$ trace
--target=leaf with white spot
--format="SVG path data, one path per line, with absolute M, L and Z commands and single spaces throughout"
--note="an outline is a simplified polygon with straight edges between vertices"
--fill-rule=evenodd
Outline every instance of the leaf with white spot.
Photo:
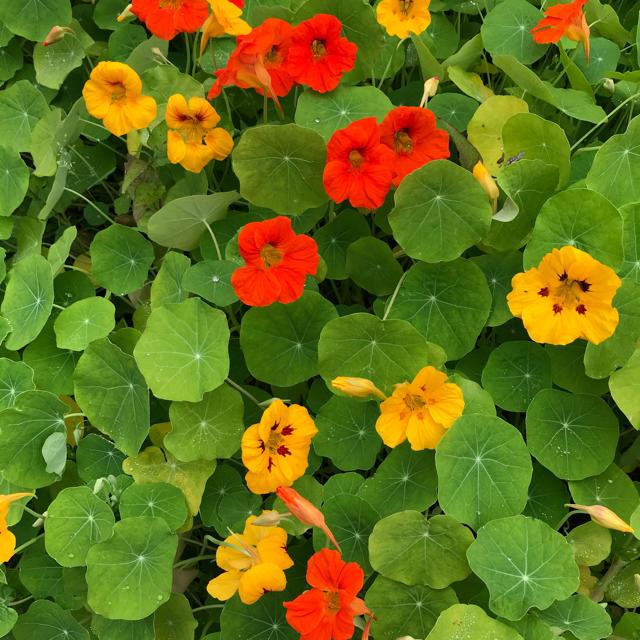
M 183 492 L 178 488 L 170 484 L 162 482 L 148 484 L 133 484 L 126 488 L 120 496 L 119 505 L 120 514 L 123 519 L 128 518 L 142 516 L 160 517 L 166 521 L 173 532 L 182 526 L 187 518 L 187 508 Z
M 8 216 L 12 214 L 22 202 L 27 192 L 29 181 L 29 170 L 17 151 L 4 147 L 0 147 L 0 216 Z
M 16 152 L 27 152 L 30 148 L 30 135 L 36 124 L 49 110 L 47 103 L 43 95 L 30 80 L 20 80 L 0 92 L 0 140 L 11 140 L 11 148 Z M 49 22 L 47 28 L 47 33 L 52 24 L 67 24 L 67 22 Z M 8 0 L 3 0 L 0 4 L 0 17 L 2 14 L 2 4 Z M 11 9 L 8 13 L 13 15 L 14 11 L 13 4 Z M 57 3 L 59 0 L 48 0 L 47 1 Z
M 99 435 L 91 433 L 81 439 L 76 450 L 76 461 L 78 474 L 91 488 L 97 479 L 111 475 L 116 476 L 122 472 L 122 462 L 126 456 L 115 447 L 114 443 Z
M 84 566 L 89 549 L 95 544 L 107 539 L 111 536 L 115 519 L 111 508 L 93 493 L 88 486 L 64 488 L 50 504 L 45 522 L 45 544 L 47 552 L 61 565 L 67 567 Z
M 576 594 L 564 600 L 555 602 L 548 608 L 540 612 L 540 617 L 550 625 L 563 631 L 569 631 L 580 640 L 600 640 L 610 635 L 612 631 L 611 620 L 605 608 L 584 595 Z
M 428 640 L 523 640 L 522 636 L 513 629 L 498 621 L 491 618 L 479 606 L 463 604 L 455 604 L 441 614 L 427 639 Z
M 46 600 L 37 600 L 31 605 L 26 613 L 20 616 L 12 632 L 16 640 L 90 640 L 89 632 L 81 626 L 70 612 L 65 610 L 56 603 Z
M 33 370 L 27 365 L 20 361 L 14 361 L 7 358 L 0 358 L 0 411 L 13 406 L 17 396 L 22 392 L 35 389 L 33 377 Z
M 115 308 L 112 302 L 102 297 L 90 297 L 75 302 L 61 312 L 56 318 L 54 324 L 54 330 L 56 334 L 56 344 L 59 349 L 69 349 L 79 351 L 85 350 L 91 342 L 106 337 L 115 328 Z
M 182 285 L 186 291 L 191 292 L 220 307 L 224 307 L 237 302 L 238 298 L 231 283 L 232 274 L 238 268 L 237 264 L 230 261 L 220 260 L 203 260 L 190 267 L 185 273 L 182 279 Z

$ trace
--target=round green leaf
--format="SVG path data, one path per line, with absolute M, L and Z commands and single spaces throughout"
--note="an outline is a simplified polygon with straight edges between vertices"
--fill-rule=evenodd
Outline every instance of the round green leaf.
M 448 93 L 444 94 L 438 94 L 428 101 L 428 107 L 437 117 L 446 121 L 462 132 L 466 130 L 469 121 L 478 107 L 478 103 L 473 99 L 467 96 L 456 93 Z
M 455 360 L 460 358 L 472 349 L 480 332 L 484 326 L 490 311 L 492 297 L 483 273 L 477 266 L 468 260 L 460 259 L 451 262 L 441 262 L 437 264 L 427 264 L 419 262 L 410 268 L 388 316 L 409 321 L 428 340 L 442 347 L 445 351 L 449 360 Z
M 84 350 L 91 342 L 105 337 L 115 328 L 115 307 L 110 301 L 102 297 L 94 297 L 77 301 L 62 311 L 57 317 L 54 323 L 54 330 L 56 334 L 56 343 L 59 349 L 70 349 L 80 351 Z
M 93 493 L 88 486 L 64 488 L 50 504 L 45 522 L 45 544 L 47 552 L 61 565 L 66 567 L 85 566 L 87 552 L 93 545 L 107 539 L 111 536 L 115 519 L 111 508 Z
M 154 622 L 155 640 L 192 640 L 198 623 L 192 612 L 191 605 L 187 598 L 182 594 L 172 593 L 170 599 L 158 609 L 154 615 Z
M 231 261 L 211 260 L 204 260 L 193 265 L 186 271 L 182 280 L 182 285 L 185 290 L 200 296 L 206 300 L 220 307 L 224 307 L 236 302 L 238 298 L 231 283 L 231 276 L 239 266 Z
M 584 595 L 576 594 L 564 600 L 556 602 L 540 613 L 540 617 L 550 625 L 562 631 L 569 631 L 579 640 L 599 640 L 608 636 L 612 633 L 611 620 L 605 608 Z
M 33 378 L 33 370 L 23 362 L 11 360 L 7 358 L 0 358 L 0 411 L 13 406 L 17 395 L 25 391 L 34 390 L 35 386 Z
M 47 255 L 47 259 L 50 264 L 54 274 L 58 273 L 68 258 L 71 250 L 71 247 L 77 236 L 77 229 L 75 226 L 67 227 L 67 228 L 49 248 Z M 56 288 L 56 280 L 54 280 L 54 291 Z M 57 298 L 59 292 L 55 291 Z
M 251 605 L 246 605 L 242 603 L 237 595 L 233 597 L 225 603 L 220 619 L 220 626 L 226 640 L 262 640 L 266 638 L 270 640 L 298 640 L 300 636 L 287 622 L 285 616 L 287 610 L 282 606 L 282 602 L 293 599 L 294 595 L 286 592 L 271 592 L 264 595 L 255 603 Z
M 543 257 L 553 249 L 570 245 L 588 253 L 597 260 L 617 270 L 622 264 L 622 217 L 614 206 L 597 192 L 576 188 L 558 193 L 547 200 L 538 214 L 533 232 L 524 252 L 524 269 L 537 267 Z
M 370 379 L 384 392 L 391 391 L 394 384 L 410 380 L 426 365 L 440 366 L 444 361 L 441 349 L 429 343 L 408 323 L 402 320 L 382 320 L 372 315 L 364 313 L 356 313 L 332 320 L 326 324 L 322 330 L 318 344 L 319 368 L 320 373 L 327 383 L 339 376 L 356 376 Z
M 492 56 L 501 54 L 512 55 L 520 62 L 526 65 L 530 65 L 543 56 L 547 49 L 547 46 L 536 43 L 530 34 L 530 30 L 540 21 L 541 14 L 534 6 L 524 0 L 506 0 L 493 8 L 486 16 L 481 28 L 482 41 L 485 48 Z
M 75 399 L 93 425 L 112 438 L 120 450 L 129 455 L 135 455 L 139 450 L 148 433 L 150 421 L 149 392 L 144 379 L 137 367 L 134 359 L 104 337 L 90 344 L 79 360 L 74 373 Z
M 290 386 L 304 381 L 318 373 L 318 343 L 321 332 L 327 323 L 337 318 L 335 307 L 318 293 L 307 291 L 295 302 L 288 304 L 275 303 L 267 307 L 252 307 L 243 317 L 240 334 L 240 342 L 248 369 L 254 377 L 265 382 L 284 387 Z
M 435 589 L 441 589 L 468 576 L 470 571 L 465 554 L 474 537 L 470 530 L 446 515 L 437 515 L 427 520 L 421 513 L 414 511 L 403 511 L 389 516 L 379 521 L 375 526 L 369 540 L 370 561 L 373 568 L 383 576 L 410 585 L 425 584 Z
M 488 233 L 491 221 L 491 209 L 486 193 L 471 173 L 447 160 L 435 160 L 414 171 L 404 179 L 395 194 L 395 207 L 389 216 L 389 222 L 396 239 L 410 257 L 432 263 L 454 260 L 466 249 L 478 242 Z
M 598 475 L 586 478 L 582 480 L 569 482 L 569 489 L 575 503 L 586 505 L 602 505 L 614 511 L 619 517 L 628 522 L 633 512 L 638 506 L 638 492 L 631 478 L 616 465 L 612 463 L 606 470 Z
M 317 454 L 329 458 L 340 470 L 371 469 L 382 446 L 382 440 L 373 427 L 379 414 L 378 402 L 358 402 L 349 398 L 333 397 L 320 408 L 316 418 L 318 432 L 313 439 L 313 446 Z
M 165 205 L 149 219 L 147 230 L 150 239 L 156 243 L 168 247 L 173 247 L 187 251 L 197 247 L 203 234 L 207 231 L 207 226 L 214 221 L 224 218 L 230 205 L 238 199 L 238 193 L 234 191 L 204 195 L 193 195 L 175 199 Z
M 223 383 L 220 387 L 204 394 L 202 400 L 196 403 L 186 402 L 171 402 L 169 413 L 172 429 L 164 438 L 165 448 L 182 461 L 189 462 L 200 459 L 213 460 L 217 458 L 228 458 L 238 451 L 244 428 L 244 404 L 240 392 Z
M 16 263 L 9 272 L 5 293 L 0 308 L 0 312 L 9 322 L 12 330 L 5 343 L 7 349 L 14 350 L 20 349 L 36 338 L 44 326 L 51 312 L 54 297 L 52 269 L 46 259 L 39 254 L 34 253 Z
M 640 201 L 640 155 L 636 152 L 638 135 L 640 135 L 640 117 L 636 116 L 629 125 L 625 133 L 612 136 L 602 145 L 596 154 L 591 168 L 586 178 L 586 184 L 588 188 L 600 193 L 616 206 L 620 206 L 629 203 Z
M 638 234 L 640 233 L 640 203 L 634 203 L 622 206 L 619 210 L 623 218 L 623 244 L 624 258 L 623 265 L 618 274 L 622 277 L 628 277 L 636 282 L 640 282 L 640 246 L 637 241 Z
M 591 395 L 571 394 L 558 390 L 546 389 L 537 394 L 527 410 L 526 425 L 528 447 L 532 455 L 559 478 L 573 480 L 578 480 L 599 474 L 607 468 L 614 458 L 618 439 L 618 420 L 607 404 L 601 399 Z
M 528 492 L 527 503 L 522 513 L 541 520 L 556 529 L 569 511 L 565 505 L 571 501 L 570 496 L 565 483 L 560 480 L 540 464 L 534 461 L 532 477 Z
M 427 640 L 482 640 L 523 640 L 521 635 L 513 629 L 498 621 L 491 618 L 479 606 L 464 604 L 455 604 L 442 613 L 439 617 Z
M 95 612 L 106 617 L 130 620 L 138 620 L 147 616 L 169 599 L 171 593 L 172 567 L 178 541 L 163 519 L 150 517 L 134 517 L 122 520 L 114 525 L 112 539 L 93 545 L 87 556 L 88 603 Z
M 241 195 L 255 205 L 268 208 L 280 214 L 295 215 L 326 202 L 328 197 L 324 189 L 322 179 L 326 158 L 326 144 L 320 135 L 309 129 L 293 124 L 280 125 L 266 125 L 247 129 L 232 153 L 233 169 L 239 181 Z
M 147 33 L 143 26 L 134 24 L 122 23 L 119 26 L 111 35 L 108 42 L 109 60 L 120 62 L 125 62 L 136 47 L 147 40 Z
M 490 608 L 496 614 L 509 620 L 519 620 L 532 606 L 543 610 L 555 601 L 566 598 L 575 592 L 579 584 L 579 572 L 571 546 L 564 538 L 545 523 L 525 516 L 518 515 L 490 521 L 479 530 L 476 539 L 466 552 L 472 570 L 488 587 L 490 594 Z
M 594 566 L 605 560 L 609 555 L 611 550 L 612 538 L 611 533 L 607 528 L 603 527 L 592 521 L 590 521 L 571 530 L 567 535 L 567 541 L 572 545 L 576 562 L 581 566 Z
M 110 620 L 94 614 L 91 624 L 92 630 L 96 633 L 99 640 L 155 640 L 155 635 L 153 625 L 153 617 L 151 616 L 139 621 L 117 620 Z
M 366 500 L 382 517 L 404 510 L 424 511 L 436 502 L 437 479 L 434 458 L 434 452 L 430 450 L 416 451 L 411 450 L 407 442 L 393 449 L 377 469 L 375 475 L 367 478 L 358 491 L 358 495 Z
M 550 358 L 542 346 L 527 341 L 512 341 L 502 344 L 493 350 L 482 373 L 482 384 L 491 395 L 495 403 L 504 410 L 515 412 L 526 411 L 529 404 L 536 394 L 543 389 L 551 387 L 552 381 Z
M 351 495 L 357 494 L 365 479 L 360 474 L 353 472 L 347 473 L 336 473 L 331 476 L 323 486 L 323 501 L 327 501 L 338 495 L 346 494 Z
M 4 42 L 0 48 L 0 81 L 7 81 L 14 77 L 17 71 L 22 68 L 24 63 L 23 50 L 24 42 L 19 38 L 12 38 L 5 46 Z M 6 614 L 11 617 L 13 614 Z M 7 32 L 5 28 L 5 33 Z
M 0 608 L 0 633 L 4 637 L 8 637 L 9 632 L 13 629 L 18 619 L 18 614 L 15 610 L 8 607 L 3 604 Z
M 640 364 L 640 351 L 635 351 L 625 366 L 619 369 L 612 374 L 609 379 L 609 386 L 612 397 L 618 407 L 625 415 L 629 421 L 636 429 L 640 428 L 640 388 L 639 384 Z
M 496 417 L 475 415 L 459 417 L 445 434 L 436 448 L 436 464 L 439 486 L 438 492 L 440 505 L 445 512 L 475 529 L 496 518 L 520 513 L 526 504 L 528 487 L 531 479 L 532 469 L 531 460 L 520 432 L 513 426 Z
M 164 399 L 194 402 L 200 402 L 204 393 L 219 387 L 227 376 L 229 369 L 229 356 L 228 352 L 229 332 L 226 314 L 210 307 L 197 298 L 191 298 L 179 303 L 166 305 L 153 310 L 147 322 L 146 328 L 134 350 L 134 356 L 139 367 L 155 396 Z
M 449 379 L 449 381 L 459 386 L 462 390 L 465 403 L 463 411 L 463 415 L 467 414 L 483 414 L 491 416 L 496 416 L 496 408 L 491 395 L 478 384 L 460 374 L 454 373 Z
M 9 216 L 22 202 L 27 192 L 30 173 L 28 168 L 17 151 L 4 147 L 0 147 L 0 216 Z
M 95 235 L 90 247 L 92 263 L 91 268 L 91 275 L 101 286 L 120 295 L 124 295 L 141 288 L 147 279 L 148 271 L 154 259 L 153 246 L 139 232 L 130 227 L 114 224 Z
M 188 295 L 187 291 L 183 286 L 183 278 L 189 269 L 191 262 L 187 256 L 170 250 L 164 257 L 160 268 L 151 286 L 150 295 L 152 309 L 167 303 L 176 303 L 181 302 L 186 299 Z
M 545 349 L 551 358 L 552 376 L 554 384 L 566 390 L 576 393 L 584 393 L 594 395 L 603 395 L 607 390 L 607 381 L 594 379 L 586 375 L 584 361 L 586 343 L 581 340 L 567 345 L 545 345 Z
M 344 128 L 354 121 L 368 117 L 376 117 L 380 122 L 393 107 L 388 97 L 380 90 L 372 86 L 360 86 L 356 87 L 338 86 L 335 90 L 325 93 L 320 93 L 307 89 L 299 96 L 295 114 L 295 121 L 298 125 L 312 129 L 319 133 L 327 142 L 337 130 Z
M 89 434 L 81 439 L 76 450 L 76 460 L 78 475 L 91 487 L 100 478 L 119 475 L 122 471 L 122 463 L 125 458 L 125 454 L 118 450 L 111 441 L 96 434 Z
M 13 630 L 14 640 L 58 640 L 62 638 L 66 640 L 90 640 L 89 632 L 81 626 L 70 612 L 63 609 L 56 603 L 46 600 L 37 600 L 31 605 L 26 613 L 20 616 Z
M 606 589 L 605 596 L 606 601 L 613 602 L 624 608 L 634 609 L 640 606 L 640 590 L 638 590 L 635 580 L 635 574 L 640 573 L 640 561 L 635 560 L 626 566 L 615 576 Z M 633 634 L 629 636 L 633 639 Z
M 123 519 L 137 517 L 146 517 L 163 518 L 171 530 L 175 531 L 183 525 L 188 516 L 184 493 L 175 486 L 162 482 L 148 484 L 132 484 L 124 490 L 120 497 L 119 506 L 120 514 Z
M 378 576 L 367 592 L 365 599 L 367 605 L 375 614 L 377 619 L 372 622 L 372 633 L 380 640 L 394 640 L 398 637 L 407 635 L 416 638 L 424 638 L 433 627 L 441 612 L 458 602 L 455 592 L 450 588 L 438 590 L 422 585 L 409 586 L 388 579 L 382 576 Z
M 583 48 L 578 47 L 576 54 L 571 57 L 589 82 L 594 85 L 601 81 L 608 73 L 616 70 L 621 54 L 620 47 L 614 42 L 608 39 L 599 37 L 592 37 L 590 40 L 590 59 L 588 65 Z
M 16 152 L 29 152 L 31 133 L 37 123 L 49 110 L 47 103 L 41 92 L 28 80 L 19 80 L 0 93 L 0 140 L 10 140 L 12 149 Z M 47 23 L 46 31 L 42 37 L 51 29 L 51 25 L 60 24 L 68 24 L 69 20 L 65 22 L 53 22 Z M 47 1 L 58 5 L 58 0 L 47 0 Z M 4 13 L 0 3 L 0 17 Z M 13 6 L 8 13 L 15 13 Z M 33 0 L 32 4 L 37 4 L 40 0 Z M 68 4 L 68 0 L 62 0 L 62 4 Z
M 93 44 L 93 40 L 86 33 L 79 24 L 75 23 L 73 37 L 68 36 L 57 42 L 45 46 L 40 42 L 35 45 L 33 51 L 33 62 L 37 83 L 46 87 L 57 90 L 61 87 L 67 77 L 73 70 L 82 65 L 85 54 L 84 44 Z
M 0 468 L 5 479 L 16 484 L 33 488 L 46 486 L 56 481 L 60 476 L 46 471 L 46 463 L 42 455 L 42 447 L 49 436 L 55 433 L 67 433 L 63 417 L 68 412 L 69 407 L 52 394 L 44 391 L 25 391 L 17 397 L 13 407 L 0 413 Z
M 371 237 L 362 237 L 347 247 L 346 266 L 346 271 L 357 285 L 378 296 L 386 295 L 393 292 L 403 272 L 401 267 L 394 257 L 390 248 L 384 241 Z

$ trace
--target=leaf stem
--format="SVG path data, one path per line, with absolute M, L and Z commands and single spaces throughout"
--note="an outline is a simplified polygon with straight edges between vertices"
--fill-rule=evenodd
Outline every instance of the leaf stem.
M 44 533 L 43 533 L 36 536 L 27 542 L 21 545 L 14 550 L 14 555 L 15 555 L 19 553 L 33 544 L 39 540 L 44 537 Z
M 111 224 L 115 224 L 115 222 L 96 205 L 82 194 L 79 193 L 65 186 L 64 190 L 69 192 L 82 199 L 88 204 L 94 208 L 97 212 Z
M 222 261 L 223 259 L 220 248 L 215 235 L 211 227 L 206 220 L 201 220 L 207 229 L 211 237 L 215 247 L 217 255 L 219 260 Z
M 194 613 L 200 611 L 219 608 L 222 608 L 226 605 L 222 604 L 214 604 L 210 605 L 206 605 L 192 609 L 192 613 Z
M 255 403 L 258 407 L 262 408 L 261 403 L 249 392 L 229 378 L 224 379 L 228 384 L 236 389 Z
M 389 314 L 394 303 L 399 290 L 404 280 L 408 273 L 406 270 L 401 277 L 398 282 L 383 316 L 382 320 L 385 321 Z
M 33 516 L 39 519 L 45 519 L 45 516 L 33 510 L 26 506 L 25 507 L 24 505 L 23 510 Z
M 205 555 L 200 555 L 191 557 L 185 560 L 180 561 L 174 564 L 173 567 L 174 569 L 189 565 L 194 564 L 202 560 L 211 559 L 215 559 L 217 555 L 213 554 L 207 554 Z
M 607 571 L 600 579 L 591 593 L 589 597 L 595 602 L 599 602 L 603 595 L 608 585 L 627 564 L 628 563 L 618 557 L 615 557 Z

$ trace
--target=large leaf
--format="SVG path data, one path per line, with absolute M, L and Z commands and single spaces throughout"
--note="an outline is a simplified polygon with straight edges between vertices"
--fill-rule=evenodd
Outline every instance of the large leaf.
M 475 529 L 496 518 L 520 513 L 526 504 L 528 487 L 531 479 L 532 469 L 531 460 L 521 435 L 517 429 L 499 418 L 491 416 L 469 415 L 458 418 L 439 442 L 436 451 L 436 463 L 439 485 L 439 502 L 446 513 L 469 525 Z
M 70 349 L 80 351 L 86 349 L 91 342 L 106 337 L 115 328 L 115 308 L 112 302 L 102 297 L 91 297 L 75 302 L 61 312 L 56 318 L 54 325 L 57 347 L 61 349 Z
M 88 602 L 93 611 L 106 617 L 130 620 L 139 620 L 147 616 L 169 599 L 171 593 L 172 565 L 178 542 L 177 536 L 172 534 L 164 519 L 151 517 L 133 517 L 122 520 L 114 525 L 112 538 L 91 547 L 87 556 L 87 566 Z
M 107 339 L 103 338 L 90 344 L 78 362 L 74 375 L 75 398 L 93 425 L 112 438 L 118 448 L 128 455 L 135 455 L 148 434 L 150 419 L 149 397 L 148 388 L 133 358 Z
M 293 599 L 294 595 L 286 592 L 272 592 L 264 595 L 255 603 L 251 605 L 246 605 L 242 603 L 237 595 L 233 597 L 225 603 L 220 619 L 220 624 L 225 640 L 298 640 L 300 635 L 287 623 L 285 616 L 287 610 L 282 605 L 283 601 Z
M 326 163 L 326 144 L 320 135 L 309 129 L 293 124 L 279 125 L 268 125 L 247 129 L 232 153 L 233 168 L 240 183 L 240 194 L 255 205 L 271 209 L 280 214 L 297 215 L 308 209 L 319 206 L 329 200 L 322 183 L 323 170 Z
M 636 429 L 640 429 L 640 351 L 636 350 L 624 367 L 614 372 L 609 379 L 609 386 L 612 397 L 618 407 L 625 415 L 629 421 Z
M 197 298 L 190 298 L 180 303 L 170 304 L 154 309 L 148 319 L 145 331 L 134 349 L 134 356 L 139 367 L 154 394 L 159 398 L 182 401 L 199 402 L 205 392 L 218 388 L 229 374 L 229 356 L 228 351 L 229 333 L 226 314 L 210 307 Z
M 47 113 L 48 107 L 43 95 L 27 80 L 21 80 L 0 92 L 0 139 L 12 141 L 11 148 L 17 152 L 24 152 L 29 151 L 31 133 L 39 119 Z M 57 3 L 59 0 L 47 0 L 48 2 Z M 45 34 L 52 27 L 48 25 Z M 68 0 L 61 0 L 61 2 L 68 2 Z M 62 24 L 53 22 L 49 24 Z M 8 0 L 2 0 L 4 4 Z M 13 13 L 13 7 L 10 12 Z
M 119 507 L 120 514 L 123 519 L 134 517 L 146 516 L 163 518 L 173 532 L 182 526 L 187 518 L 188 513 L 184 494 L 180 489 L 170 484 L 162 482 L 157 482 L 150 484 L 139 484 L 135 483 L 126 488 L 120 496 Z
M 47 600 L 37 600 L 31 605 L 26 613 L 20 616 L 13 630 L 14 640 L 61 640 L 89 640 L 90 636 L 87 630 L 79 624 L 71 613 L 65 610 L 55 603 Z
M 428 636 L 426 640 L 486 640 L 523 640 L 521 636 L 513 629 L 498 621 L 491 618 L 479 606 L 464 604 L 455 604 L 442 613 L 439 617 L 434 628 Z
M 71 5 L 70 0 L 25 0 L 17 6 L 9 0 L 0 0 L 0 16 L 8 29 L 12 32 L 22 36 L 29 40 L 36 41 L 42 41 L 54 25 L 68 25 L 71 21 Z
M 0 411 L 13 406 L 18 395 L 23 392 L 35 389 L 33 374 L 33 370 L 23 362 L 11 360 L 7 358 L 0 358 Z
M 122 465 L 125 455 L 115 447 L 114 443 L 96 434 L 91 433 L 81 439 L 76 450 L 76 460 L 78 475 L 91 487 L 100 478 L 119 475 L 122 471 Z
M 0 216 L 6 216 L 11 215 L 16 208 L 21 204 L 27 192 L 29 181 L 29 170 L 17 151 L 4 147 L 0 147 Z
M 540 613 L 540 617 L 550 625 L 562 631 L 569 631 L 580 640 L 598 640 L 607 637 L 611 634 L 611 619 L 604 608 L 586 596 L 576 594 L 565 600 L 555 602 L 548 608 Z
M 567 598 L 578 588 L 579 574 L 571 546 L 564 538 L 545 523 L 525 516 L 515 516 L 493 520 L 479 530 L 476 539 L 468 549 L 467 556 L 472 570 L 488 587 L 490 594 L 490 607 L 493 612 L 509 620 L 519 620 L 532 606 L 544 610 L 556 600 Z

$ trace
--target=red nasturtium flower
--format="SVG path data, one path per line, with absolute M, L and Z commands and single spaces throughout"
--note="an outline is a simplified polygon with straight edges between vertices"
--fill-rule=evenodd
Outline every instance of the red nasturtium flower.
M 147 28 L 156 36 L 164 40 L 171 40 L 180 32 L 192 33 L 200 28 L 209 15 L 209 5 L 207 0 L 132 0 L 130 11 L 146 24 Z
M 381 142 L 393 150 L 395 154 L 394 167 L 394 183 L 397 187 L 405 176 L 428 162 L 437 159 L 445 159 L 450 156 L 449 145 L 449 135 L 443 130 L 436 128 L 436 117 L 430 110 L 418 107 L 406 107 L 402 106 L 393 109 L 387 114 L 380 126 Z
M 583 42 L 587 63 L 589 59 L 589 40 L 590 30 L 582 9 L 587 0 L 575 0 L 568 4 L 556 4 L 546 9 L 544 18 L 529 32 L 533 34 L 534 41 L 538 43 L 544 43 L 557 42 L 564 36 L 574 41 Z
M 238 7 L 242 9 L 244 6 L 245 0 L 228 0 Z
M 306 591 L 292 601 L 284 602 L 283 606 L 287 609 L 286 618 L 290 625 L 301 634 L 302 640 L 348 640 L 353 636 L 354 630 L 353 617 L 368 611 L 357 595 L 363 585 L 364 573 L 357 563 L 345 563 L 338 552 L 324 548 L 309 558 L 306 577 L 307 581 L 312 588 Z
M 293 28 L 288 22 L 274 18 L 268 18 L 261 26 L 254 28 L 248 35 L 241 35 L 236 38 L 236 48 L 228 60 L 226 68 L 216 71 L 217 80 L 209 92 L 209 99 L 219 96 L 223 86 L 234 85 L 244 88 L 253 88 L 261 94 L 265 91 L 277 101 L 277 96 L 286 96 L 294 83 L 285 65 L 291 42 L 291 35 Z
M 319 262 L 317 243 L 307 235 L 296 235 L 292 228 L 290 218 L 280 216 L 275 218 L 259 222 L 253 222 L 244 226 L 239 235 L 239 250 L 247 265 L 238 269 L 232 274 L 232 284 L 237 295 L 246 304 L 252 306 L 267 306 L 277 301 L 285 304 L 295 301 L 302 295 L 306 274 L 315 275 Z
M 341 36 L 342 24 L 335 16 L 327 14 L 319 14 L 310 19 L 303 21 L 293 30 L 287 64 L 288 71 L 297 83 L 310 86 L 313 90 L 324 93 L 336 89 L 343 74 L 354 68 L 356 57 L 357 45 Z
M 334 133 L 328 144 L 327 164 L 324 170 L 323 180 L 325 189 L 330 198 L 338 203 L 348 199 L 352 206 L 375 210 L 383 204 L 392 183 L 394 172 L 393 166 L 395 155 L 391 149 L 380 142 L 380 130 L 375 117 L 360 119 Z

